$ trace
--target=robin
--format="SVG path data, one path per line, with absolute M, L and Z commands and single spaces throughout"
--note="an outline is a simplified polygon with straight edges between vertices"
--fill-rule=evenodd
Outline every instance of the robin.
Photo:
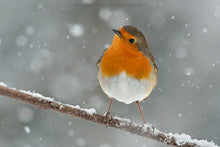
M 112 29 L 115 34 L 111 46 L 105 50 L 103 54 L 98 61 L 97 65 L 98 71 L 98 79 L 101 87 L 103 91 L 107 94 L 110 99 L 109 107 L 106 116 L 109 116 L 111 106 L 113 99 L 115 99 L 126 104 L 136 102 L 144 123 L 146 123 L 140 106 L 139 102 L 144 100 L 148 97 L 155 86 L 157 82 L 157 72 L 158 70 L 153 56 L 149 49 L 147 42 L 144 35 L 141 31 L 136 28 L 132 26 L 123 26 L 118 30 Z

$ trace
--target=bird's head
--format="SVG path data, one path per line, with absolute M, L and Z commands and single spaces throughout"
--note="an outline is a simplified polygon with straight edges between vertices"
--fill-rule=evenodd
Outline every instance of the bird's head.
M 144 35 L 141 31 L 136 28 L 132 26 L 124 26 L 117 30 L 113 29 L 113 31 L 115 34 L 112 45 L 118 45 L 123 46 L 130 49 L 134 51 L 140 51 L 145 52 L 147 48 L 148 50 L 148 45 Z

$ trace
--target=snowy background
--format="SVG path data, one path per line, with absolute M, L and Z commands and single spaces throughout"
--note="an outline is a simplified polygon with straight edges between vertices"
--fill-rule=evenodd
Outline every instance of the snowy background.
M 107 111 L 110 99 L 102 92 L 97 80 L 96 62 L 105 48 L 110 45 L 113 37 L 112 28 L 117 29 L 122 25 L 133 25 L 142 30 L 147 37 L 150 48 L 154 55 L 159 69 L 158 84 L 147 101 L 141 103 L 146 120 L 162 131 L 190 134 L 194 138 L 212 140 L 220 145 L 220 89 L 220 40 L 220 2 L 216 0 L 184 0 L 168 0 L 162 1 L 158 0 L 136 1 L 114 0 L 110 1 L 94 0 L 84 0 L 80 1 L 66 0 L 0 0 L 0 81 L 5 82 L 8 86 L 26 90 L 33 90 L 46 96 L 54 97 L 63 103 L 78 104 L 86 108 L 95 108 L 101 114 Z M 136 136 L 111 128 L 106 130 L 106 127 L 50 111 L 44 111 L 26 104 L 0 96 L 0 146 L 34 147 L 38 146 L 57 147 L 65 146 L 80 147 L 121 147 L 126 146 L 130 147 L 137 146 L 144 147 L 148 146 L 155 147 L 163 147 L 163 144 Z M 136 104 L 127 105 L 113 100 L 111 114 L 129 118 L 141 125 L 142 121 Z

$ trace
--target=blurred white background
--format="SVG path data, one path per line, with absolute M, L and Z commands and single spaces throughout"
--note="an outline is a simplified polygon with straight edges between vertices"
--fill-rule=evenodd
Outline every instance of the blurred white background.
M 101 114 L 107 111 L 109 99 L 102 91 L 98 83 L 97 76 L 96 63 L 105 48 L 110 45 L 114 34 L 111 29 L 119 29 L 120 26 L 129 24 L 137 27 L 146 35 L 151 50 L 154 55 L 159 69 L 158 84 L 147 100 L 141 103 L 145 119 L 162 131 L 169 132 L 185 133 L 189 134 L 194 138 L 212 140 L 220 145 L 220 106 L 220 79 L 219 75 L 220 69 L 220 0 L 214 0 L 178 0 L 174 1 L 170 0 L 141 0 L 132 1 L 118 0 L 107 1 L 97 0 L 84 0 L 80 1 L 68 0 L 0 0 L 0 80 L 9 86 L 27 90 L 33 90 L 46 96 L 50 96 L 64 103 L 73 104 L 78 104 L 85 108 L 95 108 Z M 37 147 L 41 146 L 54 147 L 68 146 L 77 147 L 129 147 L 140 146 L 163 147 L 163 144 L 141 137 L 136 136 L 111 128 L 107 129 L 103 126 L 50 111 L 44 111 L 26 104 L 0 96 L 0 146 L 15 147 Z M 142 125 L 142 120 L 136 104 L 127 105 L 113 100 L 111 114 L 126 117 Z

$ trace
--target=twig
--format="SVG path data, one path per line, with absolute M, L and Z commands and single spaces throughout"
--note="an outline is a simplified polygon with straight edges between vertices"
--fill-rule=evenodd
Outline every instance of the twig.
M 0 82 L 0 95 L 4 96 L 31 104 L 45 110 L 51 110 L 69 115 L 83 119 L 97 123 L 105 125 L 107 124 L 105 117 L 105 116 L 97 114 L 95 109 L 84 109 L 77 105 L 77 106 L 70 105 L 55 101 L 53 98 L 45 97 L 40 94 L 32 92 L 20 90 L 15 90 L 17 89 L 7 87 L 5 84 Z M 174 146 L 183 147 L 218 147 L 214 142 L 209 142 L 205 140 L 201 140 L 193 139 L 188 135 L 184 134 L 180 134 L 166 133 L 160 131 L 154 127 L 150 124 L 146 124 L 142 126 L 138 125 L 135 123 L 130 121 L 129 119 L 117 117 L 117 116 L 113 117 L 111 116 L 108 121 L 109 121 L 107 126 L 116 128 L 127 132 L 141 136 L 150 138 L 157 141 L 161 142 L 165 144 Z

